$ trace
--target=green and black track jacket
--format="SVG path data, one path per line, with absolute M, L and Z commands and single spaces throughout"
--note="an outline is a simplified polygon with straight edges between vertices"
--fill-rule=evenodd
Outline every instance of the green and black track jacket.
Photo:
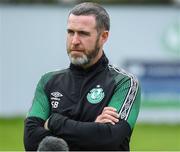
M 120 70 L 111 65 L 109 65 L 108 60 L 104 54 L 103 55 L 100 60 L 93 66 L 85 70 L 80 67 L 71 64 L 69 68 L 64 70 L 48 73 L 43 75 L 37 86 L 32 106 L 28 113 L 25 123 L 24 136 L 24 140 L 25 150 L 29 151 L 32 150 L 36 150 L 40 141 L 46 136 L 50 135 L 63 138 L 68 143 L 70 150 L 129 150 L 129 145 L 131 134 L 138 116 L 140 104 L 140 88 L 137 80 L 133 75 L 129 74 L 123 70 Z M 105 106 L 110 106 L 116 108 L 120 116 L 120 121 L 114 125 L 107 123 L 98 123 L 94 122 L 97 116 L 101 114 L 102 111 Z M 44 123 L 49 117 L 48 127 L 50 130 L 48 131 L 44 129 Z

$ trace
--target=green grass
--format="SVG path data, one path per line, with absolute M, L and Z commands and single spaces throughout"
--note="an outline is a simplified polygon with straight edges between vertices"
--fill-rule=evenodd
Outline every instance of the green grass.
M 145 124 L 137 124 L 133 132 L 133 134 L 131 140 L 131 150 L 138 151 L 147 151 L 145 150 L 152 151 L 172 151 L 176 150 L 180 151 L 180 124 L 178 125 L 167 125 L 163 124 L 159 125 Z
M 159 109 L 168 108 L 178 109 L 180 108 L 180 104 L 179 100 L 146 100 L 141 102 L 141 106 L 144 108 L 161 108 Z
M 162 125 L 142 124 L 137 124 L 133 132 L 133 134 L 131 140 L 131 150 L 135 151 L 147 151 L 145 150 L 152 151 L 157 151 L 161 150 L 165 151 L 171 151 L 176 150 L 180 151 L 180 124 L 178 125 Z M 15 151 L 13 150 L 19 151 L 24 150 L 23 145 L 23 119 L 21 118 L 13 118 L 7 119 L 1 118 L 0 121 L 0 151 Z
M 19 151 L 24 150 L 23 145 L 23 119 L 21 118 L 11 118 L 7 119 L 1 118 L 0 121 L 0 151 L 7 151 L 5 150 L 11 151 L 15 151 L 13 150 Z

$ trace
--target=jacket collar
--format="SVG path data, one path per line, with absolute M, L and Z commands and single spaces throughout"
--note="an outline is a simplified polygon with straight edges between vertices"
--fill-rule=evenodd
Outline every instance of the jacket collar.
M 104 70 L 106 66 L 107 66 L 109 62 L 105 54 L 104 55 L 104 51 L 103 54 L 99 60 L 93 65 L 85 69 L 80 66 L 75 65 L 71 63 L 70 66 L 70 70 L 73 70 L 71 71 L 76 72 L 84 74 L 96 71 L 96 70 L 100 71 L 98 70 Z

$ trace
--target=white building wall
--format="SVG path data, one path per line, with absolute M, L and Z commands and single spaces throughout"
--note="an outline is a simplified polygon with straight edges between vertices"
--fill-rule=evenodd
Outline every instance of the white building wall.
M 66 21 L 68 12 L 72 7 L 42 6 L 9 6 L 5 5 L 0 7 L 0 85 L 0 116 L 4 116 L 25 115 L 31 104 L 36 85 L 42 74 L 46 72 L 64 68 L 70 64 L 66 52 Z M 111 27 L 109 40 L 105 46 L 105 52 L 112 63 L 119 66 L 123 64 L 124 61 L 128 59 L 149 60 L 180 60 L 180 55 L 167 51 L 162 42 L 164 34 L 173 23 L 176 22 L 179 15 L 179 11 L 177 8 L 164 6 L 149 6 L 151 7 L 135 6 L 131 7 L 125 6 L 105 6 L 110 14 L 111 20 Z

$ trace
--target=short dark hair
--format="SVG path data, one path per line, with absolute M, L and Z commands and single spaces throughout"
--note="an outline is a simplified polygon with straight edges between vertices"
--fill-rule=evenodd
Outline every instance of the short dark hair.
M 40 143 L 38 147 L 37 151 L 69 151 L 69 149 L 67 143 L 61 138 L 59 138 L 51 136 L 46 136 Z
M 69 15 L 71 14 L 79 16 L 80 15 L 91 15 L 95 16 L 96 21 L 96 25 L 97 31 L 101 31 L 103 29 L 109 31 L 110 29 L 110 20 L 109 15 L 105 9 L 103 7 L 96 3 L 88 2 L 83 2 L 85 3 L 81 3 L 77 5 L 70 11 Z

